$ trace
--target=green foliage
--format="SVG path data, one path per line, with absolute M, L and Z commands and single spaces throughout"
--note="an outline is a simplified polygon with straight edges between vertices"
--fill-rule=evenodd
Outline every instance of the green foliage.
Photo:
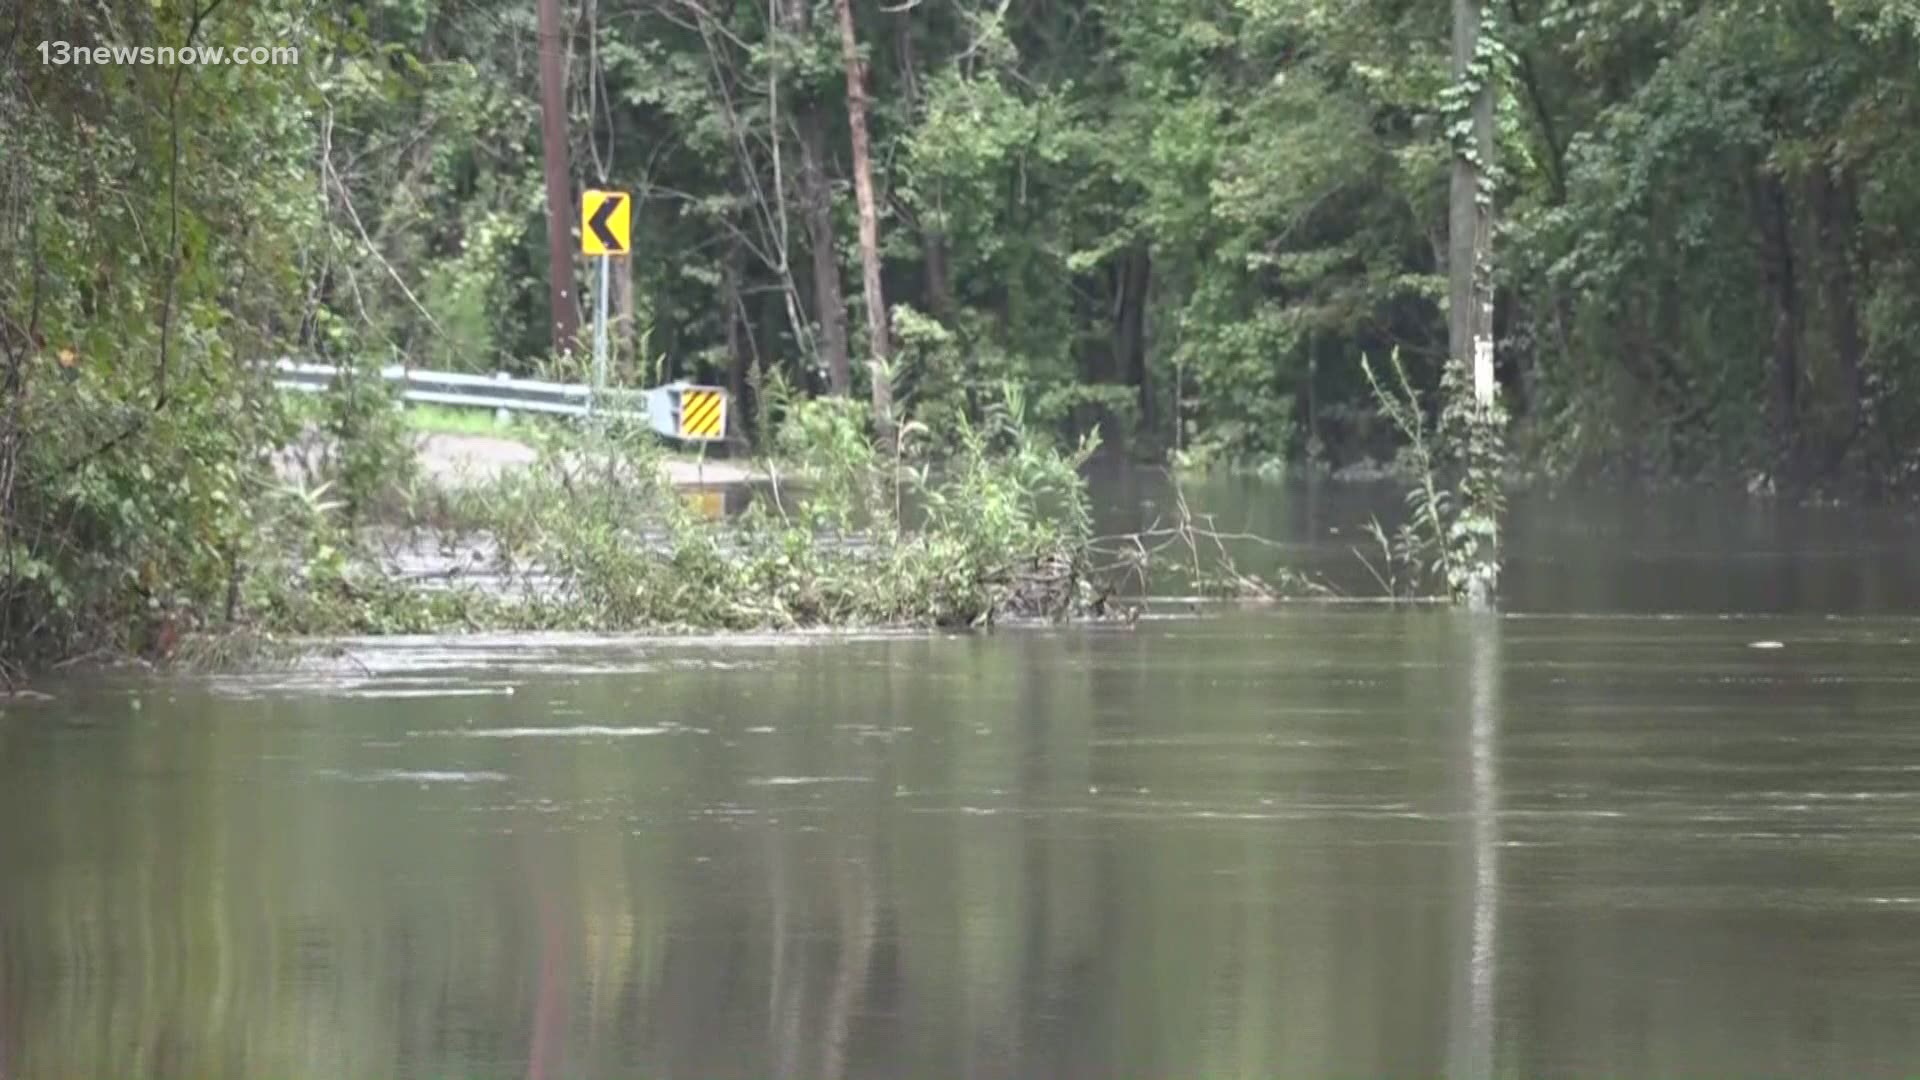
M 1369 0 L 1077 0 L 1047 5 L 855 6 L 867 62 L 895 382 L 917 423 L 899 456 L 874 456 L 856 410 L 819 403 L 823 314 L 814 274 L 832 274 L 857 309 L 845 89 L 834 20 L 817 4 L 796 22 L 760 6 L 605 0 L 571 23 L 567 128 L 575 189 L 599 182 L 636 192 L 631 318 L 615 326 L 616 383 L 696 379 L 752 389 L 737 412 L 762 448 L 800 459 L 835 530 L 912 533 L 900 470 L 969 455 L 1015 386 L 1035 445 L 1099 431 L 1118 452 L 1264 470 L 1369 457 L 1410 416 L 1342 357 L 1402 350 L 1408 386 L 1444 383 L 1446 182 L 1473 90 L 1495 83 L 1497 355 L 1515 421 L 1512 469 L 1549 477 L 1750 477 L 1764 486 L 1911 490 L 1920 471 L 1920 160 L 1913 69 L 1920 24 L 1911 0 L 1483 5 L 1482 45 L 1463 81 L 1452 78 L 1444 7 Z M 377 381 L 352 379 L 301 427 L 250 366 L 277 356 L 580 376 L 577 357 L 550 357 L 534 12 L 525 2 L 316 4 L 39 0 L 18 8 L 0 81 L 0 620 L 6 653 L 140 646 L 244 611 L 277 528 L 275 456 L 322 442 L 341 524 L 407 503 L 405 436 Z M 292 66 L 45 65 L 36 44 L 175 45 L 296 45 Z M 1458 533 L 1433 541 L 1449 560 L 1493 547 L 1492 516 L 1450 509 Z M 1424 435 L 1488 462 L 1496 447 L 1441 408 Z M 1433 491 L 1493 507 L 1494 488 L 1469 479 Z M 584 262 L 566 291 L 586 297 Z
M 242 360 L 267 355 L 293 311 L 299 283 L 288 259 L 272 255 L 272 240 L 297 226 L 312 188 L 301 180 L 292 132 L 303 112 L 293 71 L 283 68 L 44 65 L 27 51 L 43 39 L 130 46 L 184 42 L 192 21 L 172 5 L 85 5 L 54 2 L 20 11 L 0 79 L 0 659 L 41 658 L 97 648 L 164 650 L 181 632 L 224 620 L 247 561 L 269 542 L 258 496 L 268 482 L 266 451 L 292 434 L 276 395 Z M 285 12 L 250 8 L 193 30 L 197 44 L 228 47 L 274 40 L 294 28 Z M 284 206 L 291 221 L 264 222 L 265 209 Z
M 516 428 L 537 425 L 538 421 L 529 419 L 522 413 L 517 421 L 512 413 L 502 419 L 490 410 L 462 407 L 408 404 L 402 413 L 403 421 L 408 428 L 416 432 L 485 435 L 512 434 Z
M 955 539 L 972 560 L 1003 558 L 1008 554 L 1036 556 L 1084 544 L 1090 538 L 1092 517 L 1079 469 L 1098 448 L 1097 434 L 1088 433 L 1071 453 L 1062 453 L 1030 432 L 1023 393 L 1014 383 L 1007 385 L 978 428 L 961 416 L 957 436 L 958 452 L 942 465 L 934 481 L 924 468 L 911 479 L 929 531 Z
M 378 366 L 363 363 L 342 365 L 340 377 L 322 397 L 320 433 L 329 452 L 322 476 L 337 486 L 349 524 L 359 521 L 372 506 L 407 487 L 419 472 L 412 431 L 401 408 L 395 386 L 382 378 Z
M 991 412 L 990 426 L 963 430 L 958 455 L 940 467 L 902 471 L 869 441 L 864 408 L 840 399 L 799 401 L 781 425 L 780 444 L 806 467 L 803 481 L 770 491 L 740 520 L 719 523 L 699 517 L 660 479 L 660 453 L 647 433 L 611 425 L 550 432 L 536 467 L 459 496 L 462 528 L 492 540 L 498 569 L 520 585 L 492 608 L 458 608 L 462 618 L 483 618 L 491 625 L 624 629 L 670 627 L 743 628 L 830 625 L 970 625 L 998 614 L 1063 614 L 1078 594 L 1071 574 L 1041 598 L 1033 584 L 1056 567 L 1072 567 L 1089 535 L 1091 518 L 1078 468 L 1095 447 L 1090 439 L 1071 454 L 1058 453 L 1028 431 L 1017 391 Z M 411 598 L 386 617 L 403 624 L 421 610 Z M 457 601 L 439 596 L 437 614 Z
M 257 494 L 265 482 L 263 467 L 247 453 L 280 423 L 271 392 L 203 380 L 183 381 L 166 411 L 153 415 L 122 443 L 100 450 L 141 417 L 120 402 L 121 380 L 94 368 L 71 379 L 48 382 L 15 414 L 21 430 L 38 436 L 22 442 L 8 510 L 9 572 L 0 590 L 10 651 L 57 654 L 93 648 L 138 649 L 155 646 L 157 637 L 221 619 L 231 580 L 266 541 Z
M 1543 56 L 1564 55 L 1615 91 L 1598 95 L 1540 74 L 1543 114 L 1558 123 L 1560 172 L 1517 207 L 1510 271 L 1541 375 L 1523 419 L 1531 456 L 1559 472 L 1688 476 L 1747 472 L 1799 483 L 1906 483 L 1901 462 L 1912 460 L 1911 425 L 1884 412 L 1913 365 L 1899 300 L 1909 260 L 1895 236 L 1916 222 L 1909 147 L 1895 134 L 1914 119 L 1911 71 L 1914 39 L 1890 6 L 1735 3 L 1695 13 L 1645 6 L 1624 24 L 1596 26 L 1563 20 L 1528 29 L 1523 47 Z
M 1477 578 L 1491 590 L 1500 572 L 1499 526 L 1504 510 L 1504 430 L 1507 418 L 1497 398 L 1490 409 L 1476 405 L 1464 363 L 1449 363 L 1442 373 L 1438 424 L 1428 422 L 1428 410 L 1396 351 L 1390 357 L 1391 382 L 1383 384 L 1365 357 L 1360 365 L 1382 409 L 1405 439 L 1402 468 L 1409 481 L 1405 499 L 1409 517 L 1391 534 L 1375 519 L 1369 529 L 1383 557 L 1383 566 L 1367 562 L 1377 581 L 1393 596 L 1406 592 L 1436 591 L 1457 602 L 1468 599 Z

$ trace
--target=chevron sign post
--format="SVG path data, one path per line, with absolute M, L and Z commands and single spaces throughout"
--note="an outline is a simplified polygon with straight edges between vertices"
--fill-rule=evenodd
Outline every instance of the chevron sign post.
M 605 389 L 607 368 L 607 319 L 610 258 L 627 256 L 630 249 L 631 199 L 627 192 L 588 190 L 583 192 L 581 200 L 582 223 L 581 234 L 582 254 L 598 260 L 593 332 L 594 352 L 594 384 L 596 393 Z

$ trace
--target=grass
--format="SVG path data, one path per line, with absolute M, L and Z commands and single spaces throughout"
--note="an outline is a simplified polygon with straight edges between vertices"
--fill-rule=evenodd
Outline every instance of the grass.
M 510 436 L 517 432 L 524 434 L 532 422 L 526 418 L 510 418 L 508 423 L 497 423 L 492 410 L 423 404 L 409 404 L 404 411 L 407 425 L 417 432 Z
M 408 404 L 404 409 L 405 422 L 410 429 L 422 433 L 435 433 L 485 435 L 530 442 L 535 431 L 541 427 L 563 421 L 548 417 L 509 414 L 508 423 L 497 422 L 491 410 L 426 404 Z M 710 457 L 697 446 L 667 446 L 662 452 L 665 459 L 694 463 Z
M 403 410 L 406 426 L 417 433 L 481 435 L 531 443 L 535 432 L 545 425 L 570 422 L 555 418 L 510 414 L 508 423 L 498 423 L 490 410 L 425 404 L 408 404 Z M 661 459 L 691 464 L 713 459 L 699 446 L 668 446 L 663 444 Z

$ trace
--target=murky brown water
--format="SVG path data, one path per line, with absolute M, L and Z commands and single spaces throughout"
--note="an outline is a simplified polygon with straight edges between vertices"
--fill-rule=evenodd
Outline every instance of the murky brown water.
M 1584 526 L 1542 511 L 1518 524 L 1508 617 L 1351 608 L 1173 613 L 1132 626 L 950 636 L 624 643 L 559 638 L 367 644 L 347 673 L 53 687 L 59 700 L 0 716 L 0 1077 L 548 1078 L 1913 1075 L 1920 1064 L 1920 618 L 1908 617 L 1918 560 L 1897 547 L 1900 519 L 1857 516 L 1845 529 L 1794 516 L 1751 525 L 1723 507 L 1686 530 L 1631 515 Z M 1248 509 L 1334 568 L 1349 509 L 1291 510 L 1280 500 Z

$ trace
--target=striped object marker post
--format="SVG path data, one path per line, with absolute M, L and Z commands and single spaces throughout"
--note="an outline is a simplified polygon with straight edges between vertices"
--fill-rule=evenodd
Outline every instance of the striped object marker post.
M 678 437 L 685 440 L 713 441 L 724 439 L 726 427 L 726 394 L 718 387 L 687 386 L 680 390 L 678 405 Z

